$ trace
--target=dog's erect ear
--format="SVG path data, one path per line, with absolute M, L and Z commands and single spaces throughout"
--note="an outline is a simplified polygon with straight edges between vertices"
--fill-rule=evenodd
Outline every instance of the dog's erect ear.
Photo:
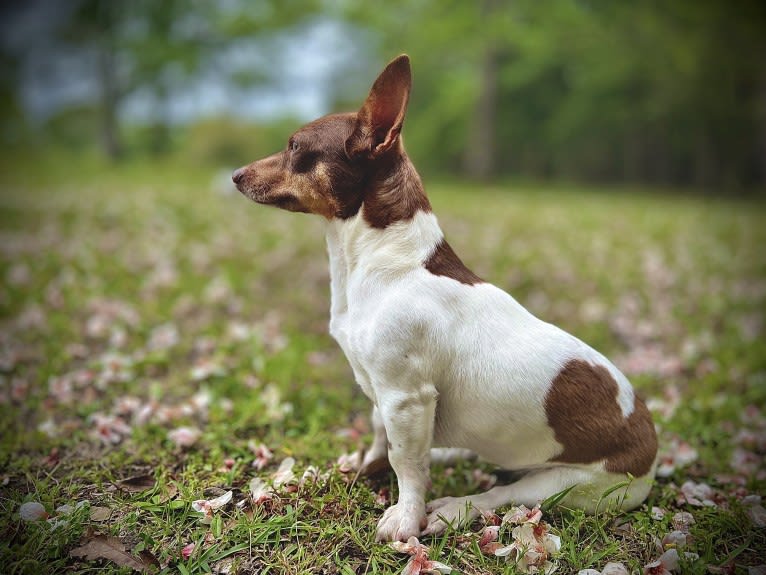
M 411 86 L 411 72 L 409 56 L 401 55 L 389 63 L 374 83 L 366 100 L 358 114 L 356 128 L 345 144 L 346 153 L 351 158 L 366 157 L 372 159 L 380 156 L 389 150 L 398 142 L 407 108 Z

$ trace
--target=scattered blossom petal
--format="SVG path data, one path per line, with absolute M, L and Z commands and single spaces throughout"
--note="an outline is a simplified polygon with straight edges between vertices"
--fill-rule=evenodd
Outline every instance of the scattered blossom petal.
M 46 519 L 48 516 L 44 506 L 38 502 L 34 501 L 24 503 L 20 506 L 19 513 L 21 519 L 28 522 Z

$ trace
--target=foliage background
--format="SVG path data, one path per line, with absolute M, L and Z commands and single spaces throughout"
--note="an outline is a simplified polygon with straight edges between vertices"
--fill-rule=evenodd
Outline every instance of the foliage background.
M 512 1 L 392 0 L 384 9 L 372 3 L 321 0 L 243 2 L 236 0 L 209 2 L 189 0 L 118 2 L 88 0 L 57 2 L 40 0 L 22 5 L 4 5 L 3 143 L 17 149 L 60 144 L 79 151 L 95 147 L 112 159 L 190 152 L 212 164 L 236 165 L 284 145 L 282 131 L 270 129 L 277 123 L 296 125 L 313 114 L 355 107 L 376 69 L 401 51 L 413 57 L 415 82 L 407 135 L 409 150 L 422 170 L 482 179 L 508 175 L 690 186 L 725 193 L 761 185 L 766 181 L 766 7 L 756 0 L 714 0 L 626 3 L 597 0 Z M 316 91 L 313 106 L 296 105 L 296 94 Z

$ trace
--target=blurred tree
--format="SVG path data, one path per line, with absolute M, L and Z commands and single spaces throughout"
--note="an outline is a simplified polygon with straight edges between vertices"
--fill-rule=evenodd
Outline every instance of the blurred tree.
M 77 7 L 70 19 L 61 26 L 61 39 L 94 54 L 100 91 L 101 139 L 104 151 L 112 159 L 120 158 L 124 148 L 119 128 L 119 113 L 126 96 L 138 92 L 152 101 L 149 152 L 160 155 L 170 150 L 171 98 L 215 59 L 218 54 L 230 48 L 238 39 L 255 37 L 261 34 L 275 34 L 316 15 L 320 4 L 311 0 L 296 1 L 260 0 L 256 3 L 237 0 L 226 2 L 210 2 L 203 0 L 136 0 L 129 2 L 106 0 L 77 0 Z M 237 79 L 242 83 L 250 84 L 263 78 L 253 66 L 253 73 Z
M 413 56 L 416 81 L 407 135 L 410 149 L 422 164 L 436 170 L 460 170 L 471 177 L 485 178 L 506 173 L 598 179 L 640 180 L 658 183 L 693 183 L 704 186 L 749 184 L 764 181 L 766 138 L 766 33 L 766 4 L 753 0 L 680 0 L 670 3 L 653 0 L 636 4 L 599 0 L 484 0 L 474 3 L 451 0 L 390 0 L 385 8 L 353 3 L 343 4 L 343 15 L 368 31 L 385 59 L 405 50 Z
M 17 145 L 26 135 L 26 123 L 17 97 L 16 86 L 18 75 L 18 63 L 14 58 L 4 51 L 0 49 L 0 68 L 3 72 L 0 76 L 0 145 Z
M 100 126 L 102 147 L 109 158 L 116 159 L 122 155 L 123 149 L 118 127 L 118 108 L 125 91 L 119 86 L 117 61 L 118 41 L 118 28 L 124 7 L 122 3 L 105 0 L 82 0 L 69 21 L 62 26 L 61 31 L 62 38 L 68 42 L 93 51 L 96 59 L 96 71 L 100 92 L 101 122 Z
M 122 29 L 123 43 L 130 66 L 128 90 L 142 90 L 151 96 L 153 103 L 153 113 L 149 144 L 149 150 L 153 155 L 165 154 L 171 147 L 170 135 L 171 114 L 169 101 L 174 91 L 182 88 L 185 81 L 199 71 L 206 62 L 206 57 L 223 42 L 214 27 L 215 19 L 214 3 L 199 1 L 177 0 L 134 0 L 128 4 Z
M 410 152 L 424 170 L 455 172 L 482 179 L 514 173 L 532 176 L 734 187 L 766 182 L 766 3 L 758 0 L 683 0 L 628 3 L 605 0 L 477 0 L 390 0 L 383 6 L 346 0 L 171 0 L 163 1 L 70 0 L 77 8 L 64 25 L 62 36 L 93 58 L 100 88 L 101 140 L 108 155 L 117 158 L 124 148 L 120 132 L 120 113 L 127 95 L 138 94 L 151 103 L 148 148 L 159 154 L 171 147 L 171 98 L 216 69 L 231 93 L 260 84 L 284 85 L 292 43 L 301 42 L 312 25 L 332 20 L 345 30 L 337 45 L 326 41 L 332 81 L 329 89 L 336 106 L 358 105 L 358 96 L 382 61 L 406 51 L 413 57 L 415 82 L 406 135 Z

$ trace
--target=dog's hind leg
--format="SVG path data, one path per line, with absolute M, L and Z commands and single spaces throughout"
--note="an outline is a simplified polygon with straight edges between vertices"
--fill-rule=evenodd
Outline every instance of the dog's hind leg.
M 365 451 L 358 473 L 363 476 L 372 476 L 392 470 L 388 458 L 387 436 L 384 425 L 377 408 L 373 407 L 372 415 L 373 441 L 369 449 Z M 445 448 L 432 448 L 429 455 L 431 464 L 438 464 L 447 465 L 464 460 L 468 461 L 476 459 L 476 455 L 471 450 L 460 448 Z
M 391 466 L 388 457 L 388 440 L 384 424 L 377 407 L 374 406 L 371 417 L 374 436 L 372 444 L 369 449 L 365 452 L 359 471 L 360 475 L 371 476 L 390 470 Z
M 602 502 L 602 496 L 615 486 L 626 481 L 627 477 L 594 469 L 567 467 L 555 467 L 529 473 L 516 482 L 507 485 L 497 486 L 483 493 L 464 497 L 445 497 L 432 501 L 426 506 L 427 516 L 427 527 L 422 531 L 424 535 L 438 534 L 448 525 L 457 526 L 471 521 L 481 514 L 509 504 L 522 504 L 531 508 L 546 499 L 569 488 L 574 487 L 562 503 L 583 508 L 592 514 L 598 508 L 603 509 L 608 502 L 617 502 L 624 509 L 634 508 L 643 501 L 651 486 L 651 476 L 635 479 L 624 486 L 609 493 L 607 502 Z
M 430 450 L 430 464 L 436 464 L 449 465 L 461 461 L 470 461 L 477 458 L 476 454 L 472 451 L 468 449 L 458 448 L 453 448 L 437 447 Z

